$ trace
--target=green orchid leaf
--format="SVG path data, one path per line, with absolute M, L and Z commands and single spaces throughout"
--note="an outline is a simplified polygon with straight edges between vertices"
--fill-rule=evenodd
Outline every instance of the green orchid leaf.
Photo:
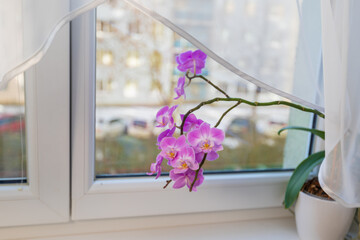
M 321 163 L 325 156 L 325 151 L 321 151 L 311 155 L 300 163 L 299 165 L 294 171 L 288 183 L 285 195 L 285 199 L 284 202 L 285 208 L 289 208 L 295 201 L 301 189 L 308 177 L 313 168 Z
M 299 130 L 306 131 L 310 132 L 319 137 L 325 140 L 325 132 L 320 130 L 308 128 L 292 126 L 288 126 L 283 128 L 278 131 L 278 135 L 280 135 L 281 132 L 285 130 Z

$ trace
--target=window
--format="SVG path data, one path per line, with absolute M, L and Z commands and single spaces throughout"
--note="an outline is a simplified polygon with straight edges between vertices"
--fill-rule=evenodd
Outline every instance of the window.
M 148 152 L 155 150 L 154 139 L 157 133 L 153 126 L 153 117 L 159 108 L 162 95 L 172 99 L 170 91 L 176 82 L 179 73 L 174 68 L 174 56 L 185 49 L 191 49 L 192 45 L 160 24 L 133 10 L 126 11 L 125 3 L 116 2 L 122 6 L 114 11 L 118 19 L 125 16 L 130 22 L 101 19 L 101 12 L 99 8 L 97 22 L 95 12 L 87 14 L 72 23 L 72 144 L 73 183 L 72 202 L 72 219 L 88 219 L 148 215 L 271 207 L 280 207 L 285 186 L 291 172 L 285 171 L 248 173 L 236 174 L 236 170 L 251 169 L 286 169 L 291 168 L 308 153 L 307 145 L 298 148 L 298 142 L 309 142 L 309 136 L 301 133 L 289 133 L 287 138 L 275 136 L 276 130 L 288 123 L 289 119 L 297 125 L 311 125 L 311 116 L 292 110 L 272 108 L 255 110 L 245 107 L 240 108 L 246 114 L 230 116 L 224 128 L 230 136 L 228 141 L 229 155 L 234 151 L 230 149 L 250 145 L 254 149 L 245 148 L 238 151 L 249 155 L 242 162 L 230 155 L 227 164 L 215 166 L 212 170 L 233 171 L 232 173 L 207 175 L 207 179 L 199 193 L 188 195 L 185 191 L 162 190 L 166 177 L 156 181 L 143 175 L 148 168 L 156 153 Z M 263 101 L 274 99 L 273 95 L 265 92 L 248 83 L 240 81 L 225 69 L 211 60 L 207 60 L 209 65 L 205 75 L 220 81 L 224 75 L 228 81 L 220 82 L 221 86 L 236 94 L 240 93 Z M 251 54 L 244 55 L 243 65 L 251 66 L 252 70 L 267 76 L 276 71 L 275 77 L 290 77 L 295 72 L 281 72 L 278 67 L 289 62 L 273 61 L 274 57 L 270 52 L 261 66 L 255 66 L 256 60 L 251 58 Z M 189 105 L 214 94 L 213 90 L 204 87 L 204 83 L 198 82 L 187 91 Z M 221 105 L 207 111 L 208 117 L 217 116 L 219 111 L 227 107 Z M 175 209 L 166 202 L 182 201 L 183 209 Z M 202 31 L 209 31 L 209 25 L 200 21 L 198 28 Z M 279 40 L 275 39 L 271 42 L 272 49 L 278 49 Z M 280 7 L 271 11 L 272 17 L 278 13 L 284 14 Z M 259 145 L 253 144 L 251 137 L 258 138 Z M 296 57 L 291 55 L 293 64 L 298 65 Z M 246 41 L 254 47 L 251 38 L 246 37 Z M 260 153 L 267 148 L 271 149 L 268 154 Z M 102 26 L 108 26 L 111 31 L 105 31 Z M 162 81 L 169 76 L 172 81 Z M 252 10 L 246 10 L 252 18 Z M 112 12 L 107 4 L 107 13 Z M 179 18 L 185 13 L 179 12 Z M 207 22 L 209 16 L 203 16 Z M 164 54 L 167 50 L 171 54 Z
M 2 216 L 0 220 L 0 226 L 10 226 L 66 222 L 69 220 L 70 168 L 70 127 L 69 122 L 70 114 L 69 47 L 69 26 L 67 25 L 60 30 L 57 35 L 46 55 L 40 62 L 9 83 L 8 87 L 0 92 L 1 111 L 0 124 L 0 211 Z M 54 6 L 59 11 L 68 9 L 68 5 L 65 1 L 62 6 Z M 22 79 L 26 79 L 25 84 Z
M 96 93 L 95 173 L 97 177 L 121 174 L 144 174 L 159 152 L 156 146 L 157 136 L 161 130 L 155 127 L 155 114 L 164 105 L 182 104 L 176 114 L 185 112 L 199 102 L 219 96 L 218 92 L 200 80 L 194 80 L 187 90 L 187 101 L 173 100 L 175 94 L 173 90 L 181 73 L 176 69 L 175 55 L 194 48 L 190 43 L 160 23 L 122 2 L 113 2 L 98 7 L 97 12 L 96 46 L 97 50 L 96 80 L 97 84 Z M 284 169 L 284 149 L 295 148 L 287 142 L 285 135 L 278 136 L 277 131 L 288 124 L 290 110 L 284 107 L 256 108 L 241 105 L 228 114 L 219 127 L 225 131 L 227 137 L 224 142 L 224 149 L 221 153 L 221 159 L 205 166 L 208 171 L 237 171 L 253 169 Z M 248 57 L 243 59 L 249 67 L 256 68 L 266 78 L 274 77 L 282 79 L 281 74 L 284 69 L 288 71 L 284 78 L 294 73 L 278 59 L 288 59 L 293 63 L 295 58 L 289 50 L 296 44 L 295 38 L 282 37 L 275 43 L 289 47 L 280 50 L 276 48 L 272 51 L 267 44 L 262 44 L 258 50 L 265 54 L 258 54 L 254 51 L 247 51 L 253 60 L 250 64 Z M 279 98 L 239 78 L 217 63 L 208 58 L 204 74 L 232 96 L 239 96 L 257 101 L 271 101 Z M 196 18 L 191 24 L 208 35 L 213 43 L 221 41 L 221 36 L 211 34 L 215 30 L 210 23 L 218 16 L 196 14 Z M 198 116 L 214 124 L 222 113 L 233 103 L 220 103 L 195 112 Z M 287 157 L 293 159 L 285 159 L 287 169 L 293 167 L 304 157 L 307 149 L 301 149 L 304 153 Z M 264 18 L 265 27 L 273 29 L 265 38 L 279 32 L 279 23 L 274 23 Z M 175 8 L 172 10 L 188 13 L 193 7 L 194 2 L 184 1 L 179 9 Z M 283 5 L 274 5 L 268 9 L 269 14 L 283 16 Z M 304 119 L 297 124 L 309 126 L 310 114 L 302 114 Z M 136 23 L 140 31 L 131 31 L 121 26 Z M 297 145 L 307 145 L 307 133 L 297 140 Z M 114 31 L 105 33 L 101 24 L 111 25 Z M 258 36 L 263 28 L 251 29 L 253 36 Z M 120 119 L 116 125 L 112 123 L 112 119 Z M 290 31 L 293 26 L 287 25 L 285 31 Z M 240 43 L 245 45 L 249 42 L 246 38 Z M 243 7 L 231 5 L 237 11 Z M 258 37 L 252 44 L 258 46 Z M 207 7 L 214 7 L 210 3 Z M 175 17 L 181 19 L 181 15 Z M 302 133 L 296 133 L 299 137 Z
M 17 182 L 26 182 L 26 139 L 24 99 L 24 76 L 22 73 L 20 76 L 12 80 L 4 90 L 0 91 L 0 160 L 0 182 L 4 183 Z
M 289 132 L 287 136 L 276 136 L 276 130 L 290 122 L 296 125 L 307 125 L 312 123 L 311 115 L 283 108 L 256 109 L 242 106 L 229 115 L 221 126 L 228 136 L 224 144 L 226 149 L 222 153 L 223 161 L 217 161 L 207 165 L 206 181 L 197 193 L 189 193 L 185 190 L 162 189 L 167 179 L 166 175 L 157 180 L 144 174 L 157 153 L 155 143 L 159 129 L 154 128 L 154 115 L 162 104 L 174 104 L 172 92 L 180 73 L 175 68 L 174 58 L 180 52 L 194 48 L 190 42 L 121 1 L 111 1 L 111 9 L 107 3 L 99 9 L 85 14 L 61 29 L 42 61 L 9 83 L 8 88 L 0 91 L 0 211 L 2 215 L 0 226 L 8 226 L 67 222 L 71 219 L 76 220 L 171 214 L 268 208 L 280 209 L 285 186 L 293 168 L 308 152 L 308 145 L 298 142 L 309 142 L 309 136 L 302 133 Z M 286 5 L 268 5 L 267 9 L 250 1 L 240 4 L 236 1 L 229 1 L 221 7 L 216 1 L 204 5 L 204 0 L 176 2 L 173 14 L 181 24 L 201 33 L 202 41 L 220 46 L 230 39 L 242 39 L 244 45 L 235 50 L 243 54 L 238 66 L 275 81 L 279 78 L 294 78 L 292 87 L 297 90 L 297 84 L 310 75 L 305 64 L 310 59 L 316 62 L 320 60 L 320 53 L 312 51 L 310 56 L 295 54 L 296 42 L 303 30 L 296 29 L 291 33 L 297 37 L 289 39 L 284 36 L 283 21 L 291 17 Z M 209 59 L 204 74 L 232 95 L 265 101 L 279 98 L 242 80 L 214 61 Z M 263 11 L 263 19 L 255 26 L 267 28 L 266 43 L 258 42 L 262 35 L 255 32 L 252 26 L 246 26 L 240 35 L 234 35 L 231 29 L 220 29 L 215 25 L 217 36 L 213 36 L 214 15 L 209 14 L 209 9 L 214 9 L 215 17 L 225 13 L 235 17 L 238 7 L 250 19 L 255 19 Z M 215 92 L 204 83 L 194 81 L 187 90 L 187 98 L 183 106 L 190 107 L 202 100 L 216 96 Z M 228 105 L 219 104 L 197 112 L 213 124 Z M 314 39 L 310 41 L 312 49 L 320 49 L 320 37 L 314 34 Z M 60 6 L 52 6 L 59 11 L 66 10 L 70 7 L 66 1 Z M 196 6 L 205 6 L 194 16 L 190 3 Z M 107 8 L 112 19 L 104 17 L 101 8 Z M 281 49 L 288 44 L 294 47 L 293 51 L 288 52 Z M 185 19 L 190 12 L 192 25 Z M 269 20 L 269 26 L 261 25 Z M 182 208 L 173 208 L 176 203 Z M 309 90 L 309 97 L 315 97 Z

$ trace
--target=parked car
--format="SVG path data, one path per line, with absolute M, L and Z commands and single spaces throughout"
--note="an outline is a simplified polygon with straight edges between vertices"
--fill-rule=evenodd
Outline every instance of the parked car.
M 143 119 L 134 119 L 130 122 L 129 126 L 128 131 L 129 136 L 132 136 L 138 138 L 149 138 L 153 133 L 153 125 L 151 121 L 150 122 Z
M 98 118 L 96 122 L 96 139 L 101 139 L 111 137 L 115 137 L 127 134 L 128 130 L 127 122 L 125 119 L 117 117 L 112 117 L 107 119 L 103 118 Z
M 25 127 L 25 116 L 22 114 L 12 115 L 14 114 L 0 114 L 0 133 L 11 132 L 17 132 L 24 131 Z
M 232 120 L 230 124 L 226 130 L 226 135 L 238 138 L 244 138 L 250 131 L 251 122 L 249 119 L 243 118 L 236 118 Z
M 226 146 L 231 149 L 237 148 L 238 147 L 242 144 L 249 144 L 248 139 L 252 124 L 250 119 L 246 118 L 243 118 L 237 117 L 233 119 L 232 119 L 230 123 L 225 130 L 226 137 L 223 143 Z

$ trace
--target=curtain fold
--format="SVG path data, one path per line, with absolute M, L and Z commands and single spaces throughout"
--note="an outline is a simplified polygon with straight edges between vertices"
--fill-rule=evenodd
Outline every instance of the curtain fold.
M 40 61 L 46 53 L 51 43 L 59 29 L 67 23 L 78 16 L 98 6 L 107 0 L 81 0 L 77 1 L 43 0 L 12 0 L 10 1 L 0 1 L 0 37 L 0 66 L 0 89 L 3 89 L 8 83 L 12 79 Z M 64 5 L 69 8 L 64 9 Z
M 323 106 L 316 101 L 312 91 L 301 91 L 293 89 L 293 77 L 294 61 L 298 44 L 298 31 L 301 26 L 298 12 L 302 12 L 298 9 L 297 1 L 291 1 L 271 0 L 264 3 L 256 1 L 235 1 L 229 0 L 225 1 L 215 0 L 208 1 L 200 0 L 195 1 L 155 0 L 138 1 L 130 0 L 124 0 L 128 3 L 164 24 L 178 34 L 188 40 L 195 46 L 203 50 L 216 61 L 242 78 L 260 87 L 285 98 L 323 112 Z M 44 55 L 57 31 L 66 23 L 83 13 L 101 4 L 104 0 L 70 0 L 70 9 L 66 12 L 58 12 L 56 6 L 64 1 L 56 0 L 16 0 L 1 2 L 0 9 L 4 12 L 10 12 L 17 21 L 13 21 L 5 14 L 0 15 L 0 28 L 3 33 L 8 33 L 17 28 L 18 35 L 22 35 L 22 47 L 15 47 L 11 38 L 0 43 L 6 51 L 2 50 L 0 54 L 1 63 L 0 72 L 0 88 L 2 88 L 13 78 L 38 62 Z M 251 21 L 248 29 L 240 28 L 234 23 L 238 21 Z M 182 9 L 182 2 L 191 3 L 194 7 L 186 10 Z M 205 25 L 210 29 L 205 33 L 195 26 Z M 304 82 L 309 90 L 315 79 L 310 79 Z M 221 35 L 215 42 L 210 40 L 215 33 Z M 15 56 L 11 59 L 5 59 L 8 52 Z M 30 23 L 34 20 L 41 25 L 36 27 Z M 266 63 L 261 62 L 264 56 L 269 56 Z M 277 58 L 271 58 L 272 52 L 276 52 Z M 255 61 L 260 63 L 246 66 L 250 62 Z M 299 47 L 300 51 L 307 52 L 305 48 Z M 245 47 L 244 43 L 249 43 L 249 48 Z M 21 7 L 14 9 L 15 4 Z M 251 27 L 257 31 L 250 31 Z M 270 68 L 276 68 L 275 72 Z
M 162 1 L 156 0 L 124 0 L 144 13 L 160 22 L 190 42 L 196 47 L 202 50 L 210 57 L 218 63 L 241 78 L 246 80 L 254 84 L 259 87 L 275 94 L 303 105 L 324 112 L 321 101 L 317 101 L 317 71 L 318 66 L 310 61 L 306 62 L 312 77 L 303 80 L 303 85 L 308 85 L 301 90 L 294 88 L 292 68 L 291 64 L 295 64 L 291 54 L 283 55 L 283 60 L 291 63 L 287 65 L 281 64 L 281 73 L 277 76 L 266 76 L 262 71 L 261 67 L 251 67 L 246 70 L 242 70 L 242 61 L 247 58 L 247 54 L 257 55 L 261 58 L 265 54 L 259 53 L 256 50 L 243 53 L 241 48 L 242 42 L 240 38 L 250 33 L 244 29 L 228 22 L 242 21 L 249 18 L 259 28 L 258 35 L 254 37 L 258 45 L 263 46 L 259 50 L 265 52 L 264 46 L 269 45 L 275 40 L 262 37 L 261 34 L 284 34 L 283 32 L 274 30 L 272 24 L 266 24 L 271 21 L 263 17 L 272 13 L 277 7 L 282 6 L 282 11 L 294 10 L 295 16 L 284 16 L 284 20 L 289 20 L 289 25 L 294 25 L 285 27 L 290 32 L 285 34 L 287 38 L 298 38 L 297 33 L 303 25 L 299 23 L 301 20 L 301 9 L 296 9 L 301 7 L 297 1 L 288 1 L 287 3 L 279 1 L 271 1 L 264 3 L 262 7 L 257 6 L 259 12 L 263 10 L 262 17 L 246 18 L 236 17 L 236 10 L 244 9 L 244 15 L 249 14 L 246 9 L 252 8 L 250 3 L 259 3 L 256 1 L 239 1 L 236 3 L 233 1 L 194 1 L 194 7 L 193 11 L 186 10 L 181 10 L 181 4 L 173 0 Z M 213 18 L 210 24 L 214 24 L 212 34 L 223 34 L 225 39 L 214 41 L 209 40 L 210 36 L 194 26 L 199 19 L 194 19 L 193 15 L 199 14 L 196 11 L 200 11 L 200 14 Z M 293 41 L 282 41 L 287 45 L 293 46 L 283 46 L 288 51 L 298 51 L 302 52 L 306 55 L 309 50 L 304 44 L 306 41 L 305 37 L 298 40 L 298 44 Z M 310 88 L 316 82 L 316 89 L 313 91 L 304 91 L 305 88 Z M 226 8 L 220 14 L 213 11 L 218 8 Z M 207 4 L 214 7 L 205 7 L 201 10 L 198 8 Z M 221 17 L 221 21 L 215 17 L 212 15 L 217 15 Z M 225 37 L 228 35 L 233 35 L 237 38 Z M 263 60 L 257 58 L 259 62 Z
M 359 93 L 360 87 L 360 70 L 359 65 L 360 53 L 360 49 L 359 45 L 360 41 L 360 2 L 355 0 L 322 0 L 322 7 L 323 60 L 324 78 L 325 110 L 326 117 L 325 122 L 326 140 L 325 145 L 326 157 L 320 168 L 319 176 L 320 184 L 330 196 L 340 202 L 345 206 L 352 207 L 360 207 L 360 106 L 359 108 L 360 97 Z

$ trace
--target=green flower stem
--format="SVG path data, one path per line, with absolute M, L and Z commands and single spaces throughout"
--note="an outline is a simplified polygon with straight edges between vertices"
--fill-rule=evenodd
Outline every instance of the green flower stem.
M 191 193 L 193 188 L 193 187 L 195 183 L 197 180 L 198 174 L 200 170 L 205 162 L 207 155 L 207 153 L 205 153 L 203 158 L 200 164 L 198 169 L 196 170 L 195 177 L 193 181 L 189 190 Z
M 218 121 L 215 125 L 214 127 L 216 128 L 221 122 L 223 118 L 224 118 L 226 114 L 236 107 L 241 104 L 241 101 L 240 101 L 233 106 L 223 113 Z
M 209 80 L 203 76 L 201 75 L 197 75 L 189 76 L 189 71 L 188 73 L 187 71 L 186 76 L 189 80 L 189 84 L 187 85 L 189 85 L 192 79 L 196 78 L 200 78 L 202 79 L 212 86 L 227 97 L 228 98 L 230 98 L 230 96 L 224 91 L 216 85 L 214 84 Z
M 260 102 L 254 102 L 250 101 L 240 98 L 232 98 L 224 91 L 219 87 L 214 84 L 204 76 L 194 74 L 193 76 L 189 76 L 189 72 L 187 71 L 186 76 L 189 80 L 188 86 L 190 84 L 192 79 L 196 78 L 200 78 L 205 81 L 220 92 L 226 96 L 226 98 L 217 98 L 211 99 L 207 101 L 202 102 L 195 107 L 191 109 L 184 115 L 180 128 L 181 135 L 183 135 L 183 128 L 186 120 L 189 115 L 200 108 L 205 105 L 209 105 L 215 102 L 238 102 L 223 113 L 218 121 L 214 127 L 217 127 L 221 122 L 225 115 L 242 103 L 252 106 L 264 106 L 283 105 L 287 106 L 306 112 L 310 112 L 315 114 L 322 118 L 325 118 L 325 115 L 319 111 L 314 109 L 308 108 L 303 107 L 303 106 L 286 101 L 282 101 Z M 206 160 L 207 154 L 205 154 L 200 164 L 190 188 L 190 193 L 192 190 L 194 185 L 197 180 L 199 172 Z M 164 187 L 165 189 L 171 181 L 170 179 Z
M 300 110 L 306 112 L 311 112 L 318 115 L 320 117 L 325 118 L 324 114 L 316 110 L 308 108 L 306 108 L 300 105 L 285 101 L 281 101 L 261 102 L 253 102 L 240 98 L 232 98 L 228 97 L 230 98 L 217 98 L 211 99 L 207 101 L 202 102 L 195 107 L 191 109 L 184 115 L 182 123 L 180 127 L 181 132 L 181 136 L 183 134 L 183 130 L 184 124 L 188 116 L 193 112 L 199 109 L 203 106 L 205 105 L 209 105 L 215 102 L 219 102 L 223 101 L 230 102 L 237 102 L 236 104 L 223 113 L 221 117 L 214 127 L 218 126 L 225 115 L 240 104 L 243 103 L 253 106 L 265 106 L 280 105 L 284 105 L 292 107 Z M 198 173 L 202 167 L 206 159 L 207 154 L 205 154 L 203 159 L 199 166 L 199 168 L 196 172 L 196 174 L 194 180 L 191 185 L 190 189 L 190 193 L 197 179 L 198 175 Z
M 309 108 L 306 108 L 300 105 L 285 101 L 281 101 L 261 102 L 253 102 L 240 98 L 214 98 L 207 101 L 202 102 L 195 107 L 191 109 L 184 115 L 182 123 L 180 127 L 181 132 L 181 136 L 183 133 L 183 129 L 186 119 L 190 114 L 199 109 L 203 106 L 205 105 L 209 105 L 215 102 L 239 102 L 244 103 L 248 105 L 255 106 L 265 106 L 280 105 L 284 105 L 292 107 L 305 112 L 310 112 L 316 114 L 321 118 L 325 118 L 325 115 L 317 110 Z
M 197 180 L 198 174 L 198 173 L 205 162 L 207 154 L 205 154 L 203 158 L 201 164 L 200 162 L 199 168 L 196 172 L 194 180 L 191 185 L 190 192 L 191 192 L 194 185 Z M 226 111 L 226 112 L 223 113 L 221 117 L 218 121 L 214 127 L 216 127 L 220 124 L 222 120 L 228 112 L 229 112 L 236 107 L 241 104 L 241 101 L 240 101 L 237 103 Z

